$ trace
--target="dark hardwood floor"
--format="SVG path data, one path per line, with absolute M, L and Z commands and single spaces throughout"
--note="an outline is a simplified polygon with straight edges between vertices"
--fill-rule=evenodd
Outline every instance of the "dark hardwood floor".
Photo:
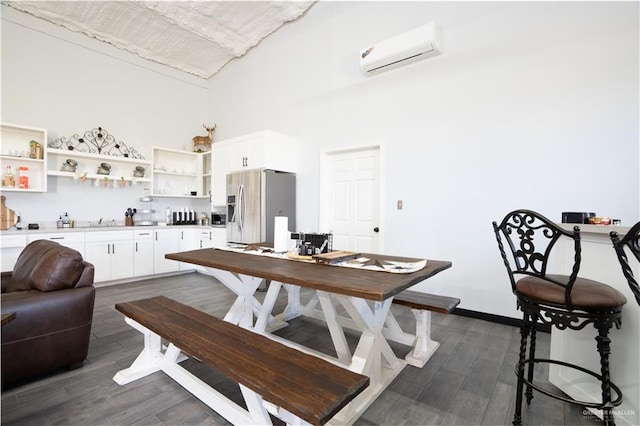
M 116 372 L 130 365 L 142 348 L 142 335 L 125 324 L 121 314 L 114 309 L 115 303 L 134 300 L 155 295 L 164 295 L 222 318 L 234 299 L 232 293 L 214 279 L 203 274 L 192 273 L 98 288 L 97 293 L 89 356 L 83 368 L 70 371 L 64 370 L 2 390 L 1 425 L 183 425 L 228 424 L 224 419 L 160 372 L 124 386 L 117 385 L 112 379 Z M 517 357 L 520 333 L 513 327 L 455 315 L 433 314 L 433 338 L 442 345 L 424 368 L 407 367 L 355 424 L 363 425 L 511 425 L 515 397 L 515 378 L 513 370 Z M 524 425 L 594 425 L 600 423 L 597 418 L 584 413 L 582 408 L 566 404 L 537 394 L 530 405 L 524 407 L 523 420 Z M 329 334 L 319 321 L 299 317 L 277 333 L 313 348 L 334 354 Z M 187 360 L 183 365 L 232 399 L 240 402 L 240 393 L 237 385 L 194 360 Z M 415 320 L 407 308 L 393 305 L 393 309 L 404 328 L 412 330 Z M 538 352 L 541 356 L 548 355 L 549 334 L 538 333 Z M 391 344 L 397 355 L 403 357 L 411 348 L 398 344 Z M 355 335 L 348 335 L 349 343 L 355 348 Z M 280 307 L 286 302 L 281 296 Z M 538 376 L 544 379 L 545 371 Z

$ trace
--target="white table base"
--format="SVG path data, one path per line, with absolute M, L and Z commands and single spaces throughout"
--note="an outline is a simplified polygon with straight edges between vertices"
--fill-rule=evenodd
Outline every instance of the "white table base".
M 307 305 L 300 306 L 300 287 L 271 281 L 262 304 L 254 296 L 263 279 L 211 268 L 204 268 L 206 273 L 216 278 L 238 296 L 224 319 L 230 322 L 263 334 L 269 334 L 272 339 L 302 351 L 322 358 L 337 365 L 370 377 L 370 385 L 331 420 L 330 424 L 350 425 L 371 405 L 408 363 L 421 368 L 440 344 L 430 339 L 430 311 L 416 311 L 416 335 L 404 332 L 391 312 L 391 298 L 381 302 L 317 291 Z M 337 358 L 311 349 L 271 334 L 275 330 L 287 325 L 287 321 L 301 315 L 312 317 L 326 322 L 337 354 Z M 387 339 L 414 347 L 413 351 L 403 360 L 397 359 Z M 361 332 L 356 350 L 352 354 L 347 344 L 344 327 Z M 287 292 L 287 305 L 282 313 L 274 315 L 273 310 L 281 289 Z M 340 316 L 336 308 L 341 305 L 349 316 Z

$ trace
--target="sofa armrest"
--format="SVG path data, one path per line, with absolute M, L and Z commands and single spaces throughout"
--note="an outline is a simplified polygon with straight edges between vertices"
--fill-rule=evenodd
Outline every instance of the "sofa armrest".
M 94 282 L 94 276 L 95 270 L 94 265 L 88 262 L 84 261 L 84 267 L 81 275 L 78 281 L 75 286 L 75 288 L 93 286 Z
M 0 296 L 2 313 L 15 312 L 17 317 L 2 328 L 2 344 L 58 332 L 62 330 L 80 327 L 91 324 L 95 299 L 95 289 L 92 285 L 88 287 L 76 288 L 43 293 L 38 290 L 5 293 Z

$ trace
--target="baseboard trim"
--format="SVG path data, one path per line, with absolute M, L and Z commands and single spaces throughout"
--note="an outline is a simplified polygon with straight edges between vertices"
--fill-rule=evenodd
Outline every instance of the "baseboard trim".
M 522 321 L 521 319 L 514 318 L 465 309 L 457 308 L 452 313 L 452 314 L 470 318 L 483 320 L 491 322 L 515 327 L 520 328 Z M 551 333 L 551 324 L 546 324 L 538 323 L 536 329 L 536 330 L 540 332 Z

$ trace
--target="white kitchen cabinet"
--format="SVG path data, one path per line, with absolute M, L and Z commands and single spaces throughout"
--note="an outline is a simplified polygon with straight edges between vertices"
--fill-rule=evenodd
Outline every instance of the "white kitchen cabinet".
M 84 258 L 86 253 L 85 248 L 85 232 L 69 232 L 67 233 L 48 233 L 28 234 L 27 236 L 28 242 L 42 239 L 46 239 L 54 241 L 64 246 L 69 247 L 79 252 Z
M 154 249 L 153 230 L 150 229 L 146 230 L 134 230 L 134 271 L 133 275 L 136 277 L 150 275 L 154 274 Z
M 87 184 L 97 184 L 102 187 L 124 186 L 139 183 L 151 183 L 151 162 L 141 159 L 135 159 L 127 157 L 111 156 L 78 151 L 53 148 L 47 148 L 48 166 L 47 175 L 77 179 Z M 103 162 L 111 166 L 109 175 L 98 174 L 98 170 Z M 65 171 L 67 160 L 74 160 L 77 164 L 74 172 Z M 134 174 L 143 174 L 143 176 L 134 176 Z
M 183 264 L 174 260 L 165 259 L 166 253 L 174 253 L 182 251 L 192 250 L 198 248 L 198 229 L 190 228 L 181 228 L 177 225 L 166 229 L 156 229 L 154 232 L 154 274 L 163 273 L 194 269 L 195 267 L 189 264 Z
M 201 230 L 193 228 L 186 228 L 181 230 L 180 235 L 179 247 L 179 251 L 185 251 L 194 250 L 200 248 L 200 234 Z M 182 262 L 175 262 L 180 264 L 179 270 L 189 270 L 196 269 L 196 265 Z
M 0 172 L 3 176 L 7 169 L 9 165 L 15 178 L 15 187 L 1 187 L 0 192 L 47 192 L 47 156 L 45 150 L 47 142 L 47 130 L 4 123 L 0 127 L 0 139 L 2 143 L 0 155 Z M 22 172 L 28 174 L 28 188 L 20 187 L 19 179 L 20 167 L 24 168 Z M 31 149 L 31 141 L 35 141 L 40 145 L 39 149 Z
M 280 133 L 267 130 L 231 139 L 230 142 L 231 147 L 230 160 L 230 172 L 260 168 L 264 168 L 296 173 L 298 164 L 298 145 L 295 139 Z
M 1 271 L 3 272 L 12 271 L 17 260 L 20 254 L 27 244 L 27 237 L 23 233 L 18 235 L 3 235 L 0 239 L 0 253 Z
M 204 194 L 203 175 L 208 172 L 205 162 L 210 159 L 210 154 L 206 153 L 199 153 L 156 147 L 153 147 L 153 179 L 152 190 L 153 196 L 202 198 L 208 196 L 208 192 Z
M 207 248 L 212 248 L 213 246 L 213 234 L 212 230 L 200 230 L 199 233 L 199 247 L 200 249 Z
M 231 143 L 220 142 L 212 144 L 212 186 L 211 190 L 212 206 L 227 206 L 226 193 L 226 176 L 231 170 Z
M 218 142 L 212 144 L 212 206 L 226 206 L 226 175 L 232 172 L 262 168 L 295 173 L 298 169 L 299 156 L 297 140 L 289 136 L 268 130 L 258 132 Z
M 227 237 L 226 228 L 212 228 L 211 233 L 212 231 L 212 247 L 216 248 L 220 248 L 228 246 L 227 245 Z
M 100 232 L 87 232 L 85 238 L 85 248 L 86 254 L 85 259 L 89 262 L 94 264 L 95 269 L 94 282 L 99 282 L 129 278 L 134 275 L 134 254 L 133 231 L 102 231 Z
M 174 253 L 180 251 L 180 229 L 173 227 L 169 227 L 166 229 L 158 229 L 154 230 L 154 273 L 157 274 L 161 273 L 174 272 L 179 270 L 179 262 L 172 260 L 165 259 L 165 254 L 170 253 Z

